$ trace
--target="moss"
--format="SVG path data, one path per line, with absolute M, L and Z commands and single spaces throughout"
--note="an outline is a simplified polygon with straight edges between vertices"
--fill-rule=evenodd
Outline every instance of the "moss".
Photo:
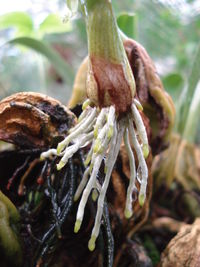
M 147 251 L 148 254 L 152 261 L 154 266 L 160 261 L 160 256 L 159 252 L 150 236 L 149 235 L 145 235 L 144 238 L 143 245 Z

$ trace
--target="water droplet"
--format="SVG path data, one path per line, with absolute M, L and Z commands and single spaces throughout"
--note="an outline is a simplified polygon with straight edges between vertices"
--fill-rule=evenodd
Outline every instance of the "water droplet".
M 139 183 L 141 184 L 142 176 L 142 170 L 140 164 L 137 169 L 137 173 L 136 177 Z
M 138 197 L 138 189 L 135 187 L 133 190 L 132 195 L 132 199 L 134 203 L 137 199 Z

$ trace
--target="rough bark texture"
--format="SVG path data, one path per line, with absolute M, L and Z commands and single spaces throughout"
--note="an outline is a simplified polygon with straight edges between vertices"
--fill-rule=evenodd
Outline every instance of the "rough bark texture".
M 160 267 L 199 267 L 200 265 L 200 220 L 199 218 L 191 225 L 186 225 L 182 226 L 180 230 L 176 236 L 172 239 L 165 250 L 162 254 L 161 258 Z

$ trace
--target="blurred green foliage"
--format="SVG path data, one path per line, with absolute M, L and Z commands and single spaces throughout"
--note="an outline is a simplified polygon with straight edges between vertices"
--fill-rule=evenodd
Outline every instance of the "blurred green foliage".
M 129 37 L 130 38 L 136 39 L 137 33 L 137 18 L 136 14 L 132 13 L 122 13 L 117 17 L 117 21 L 118 25 L 123 33 Z
M 46 34 L 51 34 L 60 33 L 64 32 L 64 33 L 68 32 L 72 30 L 72 26 L 70 22 L 64 24 L 60 16 L 55 14 L 49 14 L 40 24 L 38 28 L 34 23 L 34 20 L 30 15 L 25 12 L 11 12 L 0 16 L 0 29 L 13 28 L 17 31 L 16 32 L 15 34 L 17 37 L 22 36 L 29 36 L 41 37 Z
M 165 88 L 168 88 L 168 92 L 173 98 L 174 99 L 178 99 L 178 98 L 180 95 L 184 85 L 184 80 L 181 74 L 174 72 L 168 74 L 163 77 L 163 84 Z
M 24 35 L 28 34 L 29 35 L 33 30 L 33 21 L 29 15 L 27 13 L 23 12 L 13 12 L 2 15 L 0 18 L 0 29 L 3 29 L 13 27 L 16 29 L 17 33 L 17 35 Z

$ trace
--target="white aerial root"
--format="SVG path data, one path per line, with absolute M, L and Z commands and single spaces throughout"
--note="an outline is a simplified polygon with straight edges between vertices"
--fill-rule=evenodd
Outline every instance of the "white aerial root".
M 126 218 L 130 218 L 131 217 L 133 213 L 132 206 L 133 199 L 132 198 L 133 192 L 137 192 L 137 189 L 135 184 L 136 180 L 136 171 L 134 155 L 129 141 L 129 133 L 127 127 L 124 134 L 124 142 L 129 159 L 130 167 L 130 180 L 129 185 L 127 191 L 126 203 L 125 208 L 125 216 Z
M 139 175 L 139 171 L 141 171 L 141 178 L 142 178 L 140 182 L 139 200 L 140 205 L 143 206 L 144 202 L 146 198 L 146 190 L 148 175 L 148 169 L 146 163 L 141 146 L 138 141 L 137 139 L 133 125 L 132 119 L 130 117 L 129 119 L 129 125 L 128 127 L 131 138 L 132 144 L 136 152 L 138 160 L 138 169 L 137 174 L 138 174 L 137 178 Z
M 134 121 L 136 125 L 137 133 L 138 133 L 142 143 L 142 148 L 145 159 L 147 157 L 149 153 L 148 140 L 145 127 L 143 123 L 142 119 L 138 110 L 135 104 L 133 103 L 131 107 Z
M 49 149 L 49 150 L 42 153 L 41 152 L 40 159 L 43 160 L 47 158 L 51 158 L 52 156 L 56 156 L 57 154 L 57 150 L 53 148 L 51 149 Z
M 124 125 L 120 125 L 122 126 L 118 128 L 116 134 L 113 135 L 109 149 L 108 155 L 106 159 L 107 163 L 106 165 L 107 167 L 105 178 L 105 179 L 102 186 L 100 190 L 100 194 L 98 198 L 97 211 L 97 213 L 95 219 L 95 223 L 92 232 L 91 237 L 89 241 L 88 246 L 91 251 L 94 250 L 97 237 L 98 237 L 100 228 L 102 215 L 103 213 L 104 201 L 107 190 L 109 183 L 112 171 L 117 158 L 122 140 L 124 129 Z
M 139 202 L 142 207 L 146 197 L 146 191 L 148 175 L 148 170 L 145 159 L 149 154 L 148 140 L 145 127 L 139 111 L 142 107 L 138 100 L 134 100 L 131 107 L 131 111 L 125 116 L 119 119 L 116 114 L 114 106 L 103 108 L 99 111 L 99 108 L 89 106 L 91 101 L 87 100 L 83 105 L 83 111 L 78 120 L 77 125 L 70 130 L 69 134 L 63 141 L 59 143 L 57 149 L 51 149 L 41 154 L 41 160 L 55 155 L 63 157 L 57 165 L 58 170 L 64 167 L 68 161 L 78 149 L 91 143 L 91 147 L 87 155 L 85 161 L 86 168 L 81 181 L 75 193 L 74 200 L 76 201 L 81 197 L 77 213 L 74 231 L 78 232 L 81 226 L 83 220 L 85 207 L 87 203 L 88 199 L 91 193 L 94 201 L 98 199 L 97 206 L 97 211 L 94 225 L 88 246 L 91 251 L 95 249 L 95 243 L 99 233 L 103 211 L 105 197 L 107 190 L 114 165 L 115 165 L 123 138 L 129 159 L 130 165 L 130 180 L 127 192 L 127 196 L 125 208 L 125 217 L 130 218 L 133 213 L 133 194 L 137 193 L 136 180 L 140 182 L 139 198 Z M 98 173 L 102 163 L 105 158 L 105 176 L 102 186 L 98 180 Z M 135 160 L 131 144 L 136 153 L 138 163 L 138 167 L 136 172 Z M 133 128 L 135 124 L 136 129 Z M 139 140 L 137 138 L 138 134 Z

